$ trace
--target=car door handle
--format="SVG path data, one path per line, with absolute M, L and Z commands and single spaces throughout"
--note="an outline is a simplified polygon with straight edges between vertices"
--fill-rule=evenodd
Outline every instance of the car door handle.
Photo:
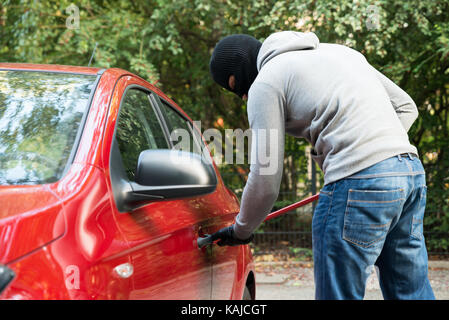
M 197 242 L 198 248 L 200 249 L 208 245 L 212 244 L 214 240 L 213 241 L 212 235 L 206 235 L 203 237 L 198 237 Z

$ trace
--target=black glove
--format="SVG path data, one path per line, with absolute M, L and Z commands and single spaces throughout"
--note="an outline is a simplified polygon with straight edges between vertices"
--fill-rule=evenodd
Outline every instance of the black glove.
M 251 235 L 248 239 L 242 240 L 235 237 L 234 232 L 234 225 L 230 225 L 232 226 L 225 227 L 211 235 L 213 241 L 219 239 L 221 240 L 217 242 L 217 245 L 222 246 L 229 246 L 244 245 L 250 243 L 253 239 L 255 234 L 251 234 Z

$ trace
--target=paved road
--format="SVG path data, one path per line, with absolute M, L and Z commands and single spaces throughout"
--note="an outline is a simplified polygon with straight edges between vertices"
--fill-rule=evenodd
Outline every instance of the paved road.
M 277 263 L 256 262 L 256 280 L 257 284 L 256 291 L 256 298 L 262 300 L 310 300 L 314 299 L 313 265 L 309 263 L 275 262 Z M 431 261 L 429 264 L 429 278 L 437 299 L 449 300 L 449 261 Z M 373 271 L 367 282 L 367 288 L 365 294 L 365 300 L 376 300 L 383 299 L 378 282 L 376 273 Z

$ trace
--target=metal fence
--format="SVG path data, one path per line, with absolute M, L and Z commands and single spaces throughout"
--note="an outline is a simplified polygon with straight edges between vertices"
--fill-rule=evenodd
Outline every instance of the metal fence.
M 283 215 L 271 220 L 265 222 L 263 226 L 257 229 L 255 233 L 254 244 L 256 248 L 258 248 L 257 252 L 263 254 L 277 249 L 283 251 L 287 250 L 290 248 L 312 248 L 312 229 L 311 231 L 314 204 L 312 203 L 293 210 Z M 292 202 L 301 200 L 299 199 L 292 199 Z

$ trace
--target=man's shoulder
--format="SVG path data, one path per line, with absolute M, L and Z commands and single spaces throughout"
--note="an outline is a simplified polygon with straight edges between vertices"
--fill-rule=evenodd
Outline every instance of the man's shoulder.
M 279 57 L 275 57 L 266 64 L 259 72 L 250 89 L 263 88 L 263 90 L 281 90 L 284 86 L 285 80 L 289 77 L 292 72 L 292 68 L 288 68 L 288 64 L 284 63 L 283 59 L 279 59 Z
M 259 78 L 259 74 L 258 76 L 251 86 L 248 93 L 248 102 L 250 102 L 251 97 L 259 96 L 269 94 L 278 93 L 282 90 L 280 88 L 275 81 L 269 81 L 272 79 Z

